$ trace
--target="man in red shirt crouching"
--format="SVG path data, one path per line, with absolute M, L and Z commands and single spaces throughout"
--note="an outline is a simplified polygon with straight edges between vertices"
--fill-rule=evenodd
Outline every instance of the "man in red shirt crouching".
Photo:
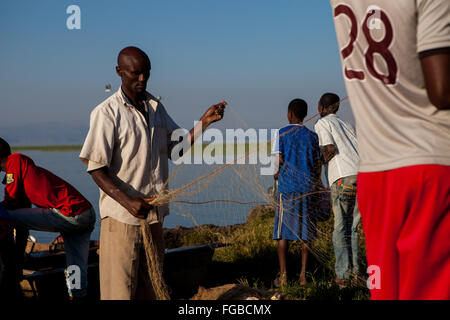
M 80 274 L 80 279 L 67 279 L 69 296 L 75 298 L 84 298 L 87 294 L 87 270 L 90 235 L 94 228 L 96 217 L 93 207 L 75 188 L 65 181 L 47 170 L 35 165 L 32 159 L 24 155 L 17 153 L 12 154 L 9 144 L 4 140 L 0 138 L 0 159 L 1 171 L 6 171 L 5 182 L 5 194 L 4 201 L 0 203 L 6 210 L 12 223 L 20 228 L 35 230 L 61 233 L 64 240 L 67 267 L 66 276 L 73 274 Z M 29 208 L 31 202 L 37 208 Z

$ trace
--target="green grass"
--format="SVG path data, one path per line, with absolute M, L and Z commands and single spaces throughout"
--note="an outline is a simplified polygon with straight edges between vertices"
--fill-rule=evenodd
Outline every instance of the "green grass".
M 215 250 L 208 283 L 203 284 L 207 287 L 219 286 L 228 283 L 240 283 L 251 287 L 268 290 L 275 290 L 282 293 L 286 299 L 295 300 L 299 299 L 318 300 L 362 300 L 369 299 L 369 291 L 366 287 L 363 278 L 357 283 L 341 288 L 334 284 L 334 254 L 331 239 L 333 224 L 333 218 L 324 223 L 320 223 L 318 227 L 319 237 L 311 244 L 314 255 L 310 255 L 308 262 L 307 285 L 300 285 L 298 281 L 301 263 L 301 242 L 290 241 L 289 253 L 287 262 L 288 276 L 288 284 L 282 288 L 276 289 L 272 288 L 272 282 L 278 274 L 277 242 L 272 239 L 274 211 L 271 207 L 255 207 L 250 213 L 246 223 L 238 226 L 233 229 L 221 229 L 215 226 L 200 226 L 193 232 L 185 234 L 178 245 L 193 245 L 214 242 L 221 242 L 231 244 Z M 365 253 L 364 240 L 360 239 L 360 251 L 363 258 Z M 366 265 L 362 262 L 362 271 Z

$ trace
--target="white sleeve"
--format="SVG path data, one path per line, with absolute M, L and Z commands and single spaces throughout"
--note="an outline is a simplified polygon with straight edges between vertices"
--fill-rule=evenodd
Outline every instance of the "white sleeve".
M 173 131 L 180 128 L 180 127 L 170 116 L 164 106 L 160 103 L 159 102 L 159 107 L 161 107 L 163 118 L 164 116 L 164 123 L 168 132 L 169 136 L 171 135 Z
M 87 171 L 89 172 L 105 167 L 105 165 L 89 160 L 88 162 L 88 166 Z
M 111 116 L 102 108 L 98 107 L 92 111 L 90 119 L 90 128 L 79 156 L 82 161 L 89 166 L 87 170 L 93 170 L 100 167 L 105 166 L 109 167 L 111 162 L 114 147 L 115 135 L 115 124 Z
M 334 145 L 335 145 L 335 142 L 333 136 L 332 137 L 330 126 L 324 121 L 320 120 L 315 124 L 314 129 L 315 131 L 318 136 L 319 140 L 319 146 Z
M 450 0 L 416 0 L 417 10 L 417 52 L 419 53 L 430 50 L 450 47 Z

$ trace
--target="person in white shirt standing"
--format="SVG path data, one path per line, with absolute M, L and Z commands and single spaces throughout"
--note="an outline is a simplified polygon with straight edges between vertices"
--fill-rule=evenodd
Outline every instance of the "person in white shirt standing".
M 361 220 L 356 199 L 356 186 L 359 158 L 357 151 L 357 143 L 355 131 L 351 125 L 339 118 L 336 114 L 340 105 L 340 97 L 333 93 L 325 93 L 319 101 L 318 108 L 321 117 L 313 127 L 318 135 L 322 154 L 321 160 L 325 167 L 325 172 L 331 191 L 331 202 L 334 218 L 333 244 L 335 256 L 335 269 L 336 277 L 335 282 L 339 285 L 345 285 L 346 281 L 350 279 L 351 275 L 357 276 L 359 272 L 358 233 L 358 226 Z
M 143 300 L 156 298 L 148 273 L 142 234 L 140 226 L 142 219 L 147 222 L 161 259 L 164 253 L 162 226 L 164 219 L 169 213 L 168 206 L 153 207 L 143 200 L 167 191 L 168 169 L 168 161 L 177 142 L 172 140 L 172 133 L 179 128 L 161 103 L 146 90 L 151 68 L 150 60 L 146 53 L 139 48 L 130 46 L 121 50 L 118 56 L 116 71 L 122 82 L 120 89 L 96 107 L 91 114 L 89 130 L 79 157 L 87 166 L 87 170 L 101 191 L 99 205 L 101 220 L 100 245 L 100 299 L 105 300 Z M 190 144 L 194 143 L 197 132 L 202 132 L 211 124 L 222 119 L 226 102 L 222 101 L 207 110 L 186 137 Z

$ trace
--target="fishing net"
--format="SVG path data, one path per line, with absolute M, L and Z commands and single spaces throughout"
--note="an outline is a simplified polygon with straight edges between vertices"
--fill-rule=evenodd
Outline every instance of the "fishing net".
M 158 194 L 152 199 L 148 199 L 149 203 L 156 206 L 170 205 L 170 213 L 183 219 L 183 225 L 194 226 L 206 224 L 223 225 L 239 224 L 245 222 L 249 210 L 256 206 L 272 206 L 276 215 L 284 207 L 289 206 L 289 202 L 280 202 L 277 186 L 273 177 L 274 168 L 269 168 L 272 164 L 271 151 L 275 132 L 267 130 L 252 136 L 247 125 L 238 115 L 234 107 L 227 105 L 228 117 L 235 118 L 236 126 L 241 129 L 240 133 L 244 133 L 246 141 L 240 140 L 231 141 L 227 135 L 225 141 L 212 140 L 196 142 L 183 157 L 189 160 L 172 168 L 170 176 L 166 183 L 167 190 Z M 294 177 L 306 183 L 311 183 L 317 187 L 312 192 L 300 195 L 292 201 L 304 200 L 308 199 L 310 215 L 315 217 L 313 223 L 305 224 L 310 230 L 302 230 L 316 235 L 312 241 L 306 242 L 310 251 L 321 264 L 332 273 L 334 269 L 334 255 L 332 239 L 333 227 L 333 217 L 326 219 L 330 214 L 322 210 L 330 210 L 330 206 L 323 203 L 330 201 L 330 190 L 322 185 L 323 176 L 315 181 L 307 181 L 309 176 L 300 170 L 295 170 L 291 172 Z M 319 114 L 305 119 L 304 124 L 312 127 Z M 363 240 L 360 234 L 360 260 L 364 255 Z M 285 223 L 285 227 L 295 233 L 297 229 Z M 355 195 L 357 190 L 348 190 L 348 194 Z M 300 216 L 300 224 L 306 217 Z M 360 284 L 365 280 L 359 277 Z M 348 99 L 344 98 L 340 103 Z M 302 236 L 298 235 L 300 241 Z

